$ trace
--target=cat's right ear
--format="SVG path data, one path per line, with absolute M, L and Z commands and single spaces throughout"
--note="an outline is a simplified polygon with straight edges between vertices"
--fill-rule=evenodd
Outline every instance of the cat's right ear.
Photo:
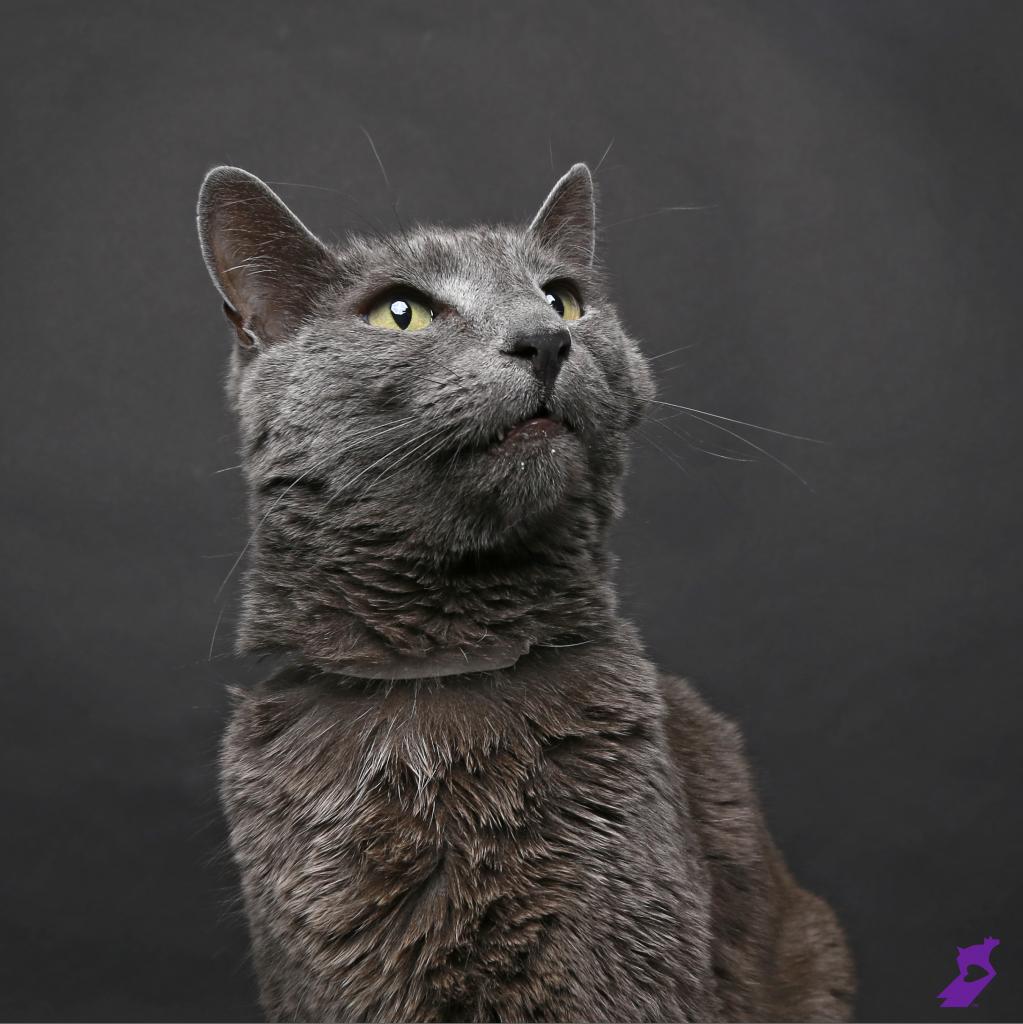
M 310 312 L 320 294 L 337 275 L 337 261 L 323 243 L 313 235 L 264 182 L 240 168 L 223 166 L 212 169 L 205 177 L 199 195 L 197 218 L 200 243 L 208 271 L 223 299 L 225 313 L 232 324 L 242 346 L 249 348 L 275 344 L 292 336 Z

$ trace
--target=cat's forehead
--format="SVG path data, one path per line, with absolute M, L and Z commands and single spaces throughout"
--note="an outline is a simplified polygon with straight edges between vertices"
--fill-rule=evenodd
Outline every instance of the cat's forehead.
M 454 300 L 493 291 L 505 291 L 510 288 L 534 286 L 540 278 L 549 279 L 565 272 L 558 259 L 534 244 L 524 232 L 511 228 L 489 228 L 448 229 L 425 227 L 375 240 L 360 239 L 346 254 L 353 279 L 372 285 L 383 285 L 392 282 L 414 285 L 426 292 Z

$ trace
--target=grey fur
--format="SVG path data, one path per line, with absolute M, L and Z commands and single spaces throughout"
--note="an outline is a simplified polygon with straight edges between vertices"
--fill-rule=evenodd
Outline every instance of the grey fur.
M 708 709 L 686 683 L 661 675 L 645 657 L 633 627 L 619 617 L 609 576 L 608 525 L 618 513 L 629 431 L 654 391 L 646 362 L 619 322 L 593 261 L 594 203 L 590 171 L 578 164 L 559 181 L 529 228 L 418 229 L 329 249 L 308 232 L 262 182 L 237 168 L 217 168 L 202 185 L 198 223 L 204 255 L 236 334 L 229 390 L 240 424 L 252 526 L 238 646 L 243 651 L 287 651 L 291 665 L 251 693 L 239 694 L 222 754 L 222 792 L 241 876 L 264 1008 L 272 1020 L 842 1020 L 850 1014 L 853 971 L 841 932 L 826 904 L 796 887 L 765 831 L 735 727 Z M 423 331 L 405 333 L 370 327 L 361 315 L 371 298 L 396 282 L 432 296 L 440 315 Z M 551 391 L 508 348 L 510 338 L 569 327 L 572 347 Z M 541 410 L 571 428 L 540 443 L 498 445 L 501 432 Z M 554 279 L 574 281 L 586 315 L 567 325 L 545 301 L 541 287 Z

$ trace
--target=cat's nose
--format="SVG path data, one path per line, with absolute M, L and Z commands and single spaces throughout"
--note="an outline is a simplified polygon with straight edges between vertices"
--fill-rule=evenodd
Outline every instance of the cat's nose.
M 568 330 L 561 329 L 556 331 L 533 334 L 525 334 L 513 337 L 503 351 L 507 354 L 530 360 L 535 375 L 547 392 L 551 390 L 571 347 L 571 340 Z

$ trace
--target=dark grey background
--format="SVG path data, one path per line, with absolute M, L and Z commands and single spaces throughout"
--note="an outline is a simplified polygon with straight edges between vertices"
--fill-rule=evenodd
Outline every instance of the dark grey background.
M 215 792 L 214 757 L 226 710 L 225 687 L 255 671 L 229 657 L 233 599 L 214 599 L 246 530 L 234 443 L 220 388 L 229 339 L 194 240 L 193 205 L 201 174 L 216 162 L 235 162 L 276 183 L 297 212 L 325 235 L 412 219 L 452 222 L 528 219 L 555 178 L 575 160 L 601 161 L 602 250 L 624 318 L 653 355 L 693 346 L 657 361 L 662 399 L 829 441 L 823 446 L 735 427 L 794 471 L 728 435 L 680 416 L 638 438 L 627 515 L 617 535 L 623 601 L 661 665 L 691 675 L 712 701 L 743 724 L 772 828 L 802 881 L 831 900 L 849 930 L 862 978 L 858 1009 L 863 1019 L 1014 1018 L 1023 1010 L 1020 947 L 1020 412 L 1023 240 L 1021 230 L 1023 6 L 1011 3 L 417 4 L 87 4 L 3 3 L 3 354 L 0 393 L 2 607 L 0 1013 L 9 1018 L 242 1019 L 258 1014 Z M 934 997 L 955 975 L 954 947 L 998 935 L 997 976 L 973 1011 L 940 1011 Z M 756 456 L 752 464 L 718 459 L 690 449 L 681 431 Z M 372 135 L 390 180 L 387 188 L 362 128 Z

